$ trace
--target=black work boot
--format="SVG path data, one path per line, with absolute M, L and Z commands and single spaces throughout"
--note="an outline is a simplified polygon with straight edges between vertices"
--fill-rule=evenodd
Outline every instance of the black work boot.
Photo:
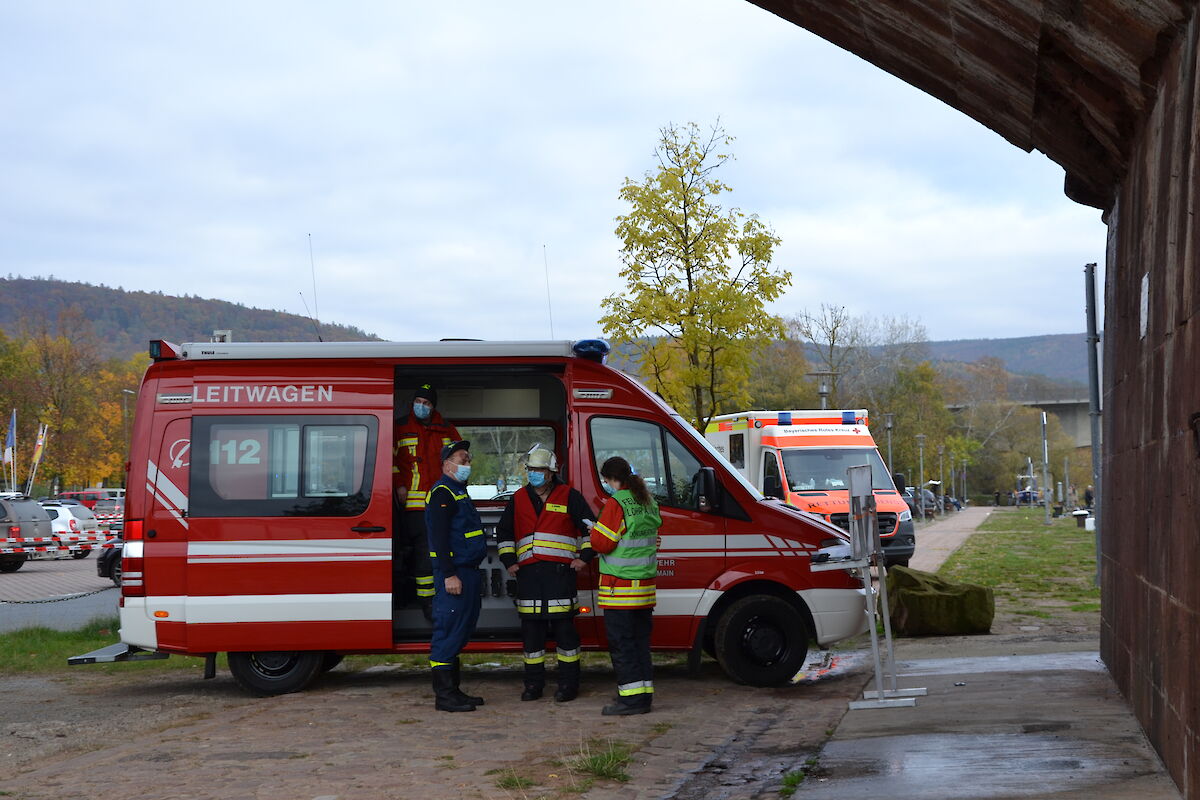
M 545 681 L 545 670 L 544 663 L 540 662 L 534 663 L 526 663 L 524 670 L 524 689 L 520 697 L 521 701 L 531 701 L 539 699 L 543 696 Z
M 484 705 L 485 701 L 482 697 L 469 695 L 462 692 L 460 688 L 461 672 L 461 662 L 457 657 L 452 666 L 451 671 L 453 676 L 452 683 L 453 689 L 456 699 L 466 702 L 476 706 Z
M 651 703 L 632 705 L 618 701 L 608 705 L 604 706 L 602 710 L 602 716 L 621 716 L 645 714 L 651 712 L 652 708 Z
M 477 707 L 473 704 L 459 699 L 454 692 L 452 671 L 448 669 L 432 669 L 432 680 L 435 696 L 435 708 L 440 711 L 459 712 L 474 711 Z
M 557 675 L 558 687 L 553 699 L 558 702 L 570 702 L 578 697 L 580 680 L 580 666 L 578 661 L 570 662 L 559 661 L 557 668 Z

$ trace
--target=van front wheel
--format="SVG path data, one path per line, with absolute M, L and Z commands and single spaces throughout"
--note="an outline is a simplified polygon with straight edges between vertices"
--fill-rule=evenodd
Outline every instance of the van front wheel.
M 717 658 L 725 672 L 737 682 L 755 686 L 778 686 L 786 683 L 799 671 L 807 654 L 809 635 L 808 627 L 800 610 L 782 598 L 771 595 L 753 595 L 738 600 L 723 613 L 717 623 L 714 639 Z
M 246 691 L 259 696 L 268 696 L 296 692 L 305 688 L 321 670 L 324 654 L 320 652 L 229 652 L 228 659 L 230 670 L 236 682 Z

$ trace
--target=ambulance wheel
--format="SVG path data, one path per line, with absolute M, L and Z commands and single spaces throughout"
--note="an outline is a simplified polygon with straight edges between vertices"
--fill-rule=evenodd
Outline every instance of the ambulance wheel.
M 0 556 L 0 573 L 11 573 L 20 569 L 27 559 L 26 554 L 17 554 L 19 555 Z
M 236 682 L 245 690 L 255 695 L 266 696 L 296 692 L 305 688 L 320 672 L 325 654 L 320 652 L 229 652 L 228 659 L 230 670 Z
M 785 684 L 798 672 L 806 657 L 809 639 L 808 627 L 800 610 L 782 598 L 771 595 L 753 595 L 738 600 L 720 616 L 714 636 L 717 659 L 727 674 L 737 682 L 754 686 L 775 686 Z
M 332 670 L 342 662 L 344 657 L 342 654 L 332 653 L 325 653 L 322 660 L 320 672 L 324 673 Z
M 87 558 L 90 554 L 90 550 L 71 551 L 71 558 L 78 560 Z

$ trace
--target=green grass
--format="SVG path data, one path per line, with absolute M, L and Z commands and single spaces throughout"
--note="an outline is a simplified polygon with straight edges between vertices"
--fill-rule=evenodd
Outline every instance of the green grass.
M 38 627 L 0 634 L 0 674 L 65 672 L 72 669 L 107 672 L 131 670 L 172 670 L 187 669 L 202 670 L 204 662 L 201 658 L 173 657 L 160 660 L 90 665 L 72 668 L 67 665 L 67 658 L 87 653 L 118 642 L 118 619 L 114 617 L 95 621 L 78 630 L 65 632 Z M 224 664 L 223 655 L 217 663 Z
M 510 770 L 508 774 L 504 775 L 496 780 L 495 784 L 498 788 L 508 790 L 517 790 L 527 788 L 536 785 L 534 781 L 519 775 L 514 771 Z
M 792 797 L 801 785 L 809 776 L 815 770 L 818 763 L 818 757 L 814 756 L 806 760 L 804 764 L 798 769 L 787 772 L 783 777 L 780 792 L 781 797 L 789 798 Z
M 939 569 L 938 574 L 951 580 L 993 587 L 998 608 L 1012 614 L 1049 619 L 1058 611 L 1093 612 L 1099 609 L 1100 591 L 1094 584 L 1095 566 L 1095 534 L 1079 528 L 1070 516 L 1054 520 L 1047 527 L 1042 509 L 1021 509 L 994 513 Z
M 632 750 L 629 744 L 621 741 L 592 739 L 581 745 L 579 757 L 570 765 L 577 771 L 596 778 L 624 782 L 631 779 L 625 769 L 631 758 Z

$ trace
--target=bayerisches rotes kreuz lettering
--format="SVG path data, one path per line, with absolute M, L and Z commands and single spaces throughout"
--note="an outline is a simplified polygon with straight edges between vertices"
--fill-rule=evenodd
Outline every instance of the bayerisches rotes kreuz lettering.
M 221 404 L 313 404 L 333 402 L 333 386 L 309 384 L 299 385 L 231 385 L 212 384 L 194 386 L 192 403 Z

